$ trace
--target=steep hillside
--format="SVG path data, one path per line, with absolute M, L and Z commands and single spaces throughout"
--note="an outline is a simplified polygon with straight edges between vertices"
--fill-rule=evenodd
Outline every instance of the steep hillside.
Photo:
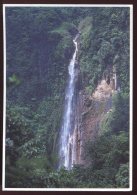
M 75 8 L 24 8 L 10 7 L 6 9 L 6 40 L 7 72 L 6 131 L 6 187 L 37 188 L 69 188 L 83 187 L 90 188 L 115 188 L 119 187 L 123 188 L 129 186 L 129 87 L 129 8 L 125 7 Z M 68 81 L 68 67 L 74 51 L 73 38 L 79 33 L 77 41 L 78 47 L 78 53 L 76 57 L 75 68 L 75 99 L 73 106 L 74 129 L 72 129 L 73 148 L 75 151 L 73 166 L 69 171 L 64 167 L 58 169 L 59 157 L 58 153 L 60 145 L 59 142 L 64 109 L 66 88 Z
M 103 134 L 113 127 L 107 127 L 107 123 L 111 123 L 111 120 L 116 122 L 115 126 L 116 126 L 117 131 L 121 131 L 125 126 L 122 121 L 120 116 L 123 112 L 119 114 L 119 119 L 123 125 L 117 125 L 118 119 L 114 114 L 113 116 L 114 108 L 112 101 L 114 95 L 116 99 L 118 93 L 126 97 L 126 106 L 125 123 L 127 124 L 126 128 L 128 131 L 128 96 L 129 86 L 128 88 L 129 80 L 129 70 L 128 63 L 129 65 L 128 50 L 128 38 L 129 34 L 128 27 L 128 8 L 124 10 L 116 8 L 99 8 L 94 15 L 86 17 L 85 19 L 81 20 L 78 28 L 81 34 L 79 42 L 79 46 L 80 50 L 79 55 L 79 68 L 81 77 L 79 83 L 82 80 L 81 88 L 77 95 L 76 122 L 73 136 L 75 140 L 76 155 L 75 159 L 74 164 L 83 164 L 85 167 L 90 162 L 86 160 L 85 151 L 86 144 L 90 141 L 95 141 L 98 136 Z M 123 109 L 124 103 L 121 104 L 119 110 Z M 125 26 L 123 20 L 120 20 L 120 18 L 125 18 Z M 115 117 L 112 119 L 108 118 L 110 117 Z M 105 19 L 100 20 L 101 17 Z

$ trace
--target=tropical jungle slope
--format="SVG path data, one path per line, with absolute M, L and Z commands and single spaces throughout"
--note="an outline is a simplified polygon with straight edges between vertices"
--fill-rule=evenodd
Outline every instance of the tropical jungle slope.
M 71 188 L 82 187 L 129 187 L 129 8 L 41 8 L 13 8 L 6 8 L 6 29 L 7 51 L 7 75 L 6 136 L 6 187 L 36 188 L 61 187 L 67 187 Z M 89 133 L 89 139 L 84 141 L 83 148 L 85 154 L 84 159 L 84 163 L 78 163 L 70 171 L 63 169 L 57 171 L 58 157 L 58 144 L 60 128 L 63 110 L 63 105 L 68 72 L 68 65 L 74 50 L 73 39 L 79 30 L 80 32 L 78 62 L 78 72 L 77 97 L 79 100 L 84 98 L 81 108 L 77 106 L 83 119 L 79 123 L 82 127 L 81 131 L 92 128 L 87 121 L 91 121 L 93 113 L 99 113 L 93 117 L 95 121 L 97 116 L 102 116 L 96 124 L 100 125 L 92 125 L 94 136 Z M 111 101 L 107 111 L 104 110 L 107 104 L 97 99 L 100 86 L 103 80 L 105 83 L 104 91 L 110 86 L 109 100 Z M 87 116 L 86 112 L 88 108 L 90 111 Z M 116 79 L 112 78 L 115 74 Z M 83 124 L 87 123 L 88 127 Z

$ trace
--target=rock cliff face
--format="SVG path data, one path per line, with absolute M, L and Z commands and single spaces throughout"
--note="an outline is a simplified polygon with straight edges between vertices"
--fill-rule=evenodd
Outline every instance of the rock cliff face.
M 100 131 L 101 122 L 111 108 L 112 106 L 112 94 L 115 92 L 116 88 L 116 79 L 114 79 L 115 75 L 115 74 L 114 70 L 111 75 L 103 76 L 102 80 L 98 84 L 93 94 L 89 94 L 84 90 L 79 90 L 79 91 L 77 95 L 75 114 L 76 118 L 75 119 L 75 127 L 73 133 L 73 140 L 75 144 L 74 145 L 73 164 L 80 164 L 87 165 L 88 163 L 85 157 L 84 147 L 87 142 L 95 139 L 98 135 Z

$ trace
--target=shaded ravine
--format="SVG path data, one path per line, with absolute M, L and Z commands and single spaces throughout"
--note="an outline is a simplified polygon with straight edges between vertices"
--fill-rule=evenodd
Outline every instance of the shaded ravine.
M 73 106 L 75 90 L 75 78 L 76 74 L 75 69 L 76 59 L 78 50 L 78 46 L 77 41 L 78 36 L 77 34 L 75 38 L 73 41 L 75 48 L 75 50 L 72 58 L 68 67 L 69 78 L 66 90 L 65 99 L 64 112 L 62 121 L 62 125 L 60 134 L 60 138 L 59 155 L 59 168 L 63 166 L 64 167 L 68 169 L 70 169 L 73 165 L 73 141 L 72 136 L 74 125 L 74 117 L 75 119 L 74 112 L 74 106 Z

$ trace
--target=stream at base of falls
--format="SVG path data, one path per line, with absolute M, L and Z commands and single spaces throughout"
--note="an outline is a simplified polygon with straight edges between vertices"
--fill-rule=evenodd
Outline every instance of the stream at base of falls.
M 75 87 L 75 67 L 78 50 L 78 46 L 77 41 L 79 35 L 76 35 L 76 36 L 73 41 L 75 48 L 75 50 L 69 65 L 68 68 L 69 79 L 68 82 L 66 89 L 65 98 L 64 112 L 63 116 L 61 129 L 60 136 L 59 156 L 59 168 L 64 167 L 67 169 L 71 169 L 73 165 L 75 152 L 73 136 L 72 136 L 74 128 L 74 122 L 75 118 L 74 113 L 74 109 Z

